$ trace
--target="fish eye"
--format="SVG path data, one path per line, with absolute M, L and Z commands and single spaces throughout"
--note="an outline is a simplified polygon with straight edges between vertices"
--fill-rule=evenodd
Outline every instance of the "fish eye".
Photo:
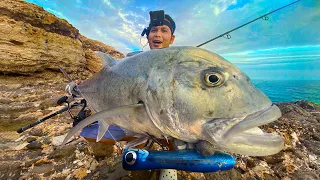
M 130 152 L 127 152 L 125 156 L 125 160 L 127 164 L 132 165 L 136 162 L 137 156 L 136 152 L 132 151 L 128 151 Z
M 207 85 L 211 87 L 213 87 L 221 85 L 223 82 L 223 76 L 220 74 L 216 72 L 209 72 L 205 74 L 204 81 L 206 84 Z

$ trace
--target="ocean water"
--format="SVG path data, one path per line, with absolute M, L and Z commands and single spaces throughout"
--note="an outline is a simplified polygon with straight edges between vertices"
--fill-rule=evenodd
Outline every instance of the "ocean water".
M 300 100 L 307 100 L 316 103 L 320 105 L 320 80 L 266 80 L 251 80 L 254 85 L 259 89 L 265 93 L 271 100 L 273 102 L 292 102 Z

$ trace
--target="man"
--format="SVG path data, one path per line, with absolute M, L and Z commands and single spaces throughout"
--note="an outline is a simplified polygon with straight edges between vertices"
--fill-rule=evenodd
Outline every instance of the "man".
M 141 35 L 142 38 L 146 33 L 147 37 L 148 43 L 151 50 L 154 49 L 168 48 L 174 42 L 175 38 L 174 32 L 176 28 L 175 22 L 174 21 L 168 14 L 164 14 L 164 11 L 150 11 L 150 22 L 148 27 L 144 29 Z M 127 54 L 126 57 L 129 57 L 139 53 L 143 51 L 139 51 L 137 52 L 132 52 Z
M 175 23 L 171 17 L 169 15 L 165 14 L 164 20 L 161 26 L 154 23 L 150 23 L 149 26 L 146 31 L 148 41 L 150 49 L 156 49 L 165 48 L 169 47 L 169 45 L 173 44 L 175 37 L 173 34 L 174 34 L 175 28 L 176 28 Z

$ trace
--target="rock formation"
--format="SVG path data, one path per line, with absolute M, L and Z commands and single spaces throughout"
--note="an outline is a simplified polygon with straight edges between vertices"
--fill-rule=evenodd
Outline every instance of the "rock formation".
M 102 65 L 100 59 L 95 55 L 93 51 L 101 51 L 109 54 L 117 59 L 124 58 L 123 54 L 111 47 L 97 41 L 89 39 L 81 35 L 78 30 L 66 21 L 58 18 L 36 5 L 17 0 L 2 0 L 0 4 L 0 75 L 0 129 L 12 130 L 18 127 L 11 122 L 20 122 L 24 125 L 38 117 L 42 116 L 48 112 L 47 108 L 55 105 L 54 100 L 64 93 L 63 90 L 67 80 L 59 70 L 58 65 L 63 68 L 75 79 L 84 79 L 88 77 L 93 73 L 99 71 Z
M 98 57 L 92 52 L 98 50 L 109 54 L 119 60 L 123 55 L 112 47 L 105 45 L 100 42 L 82 36 L 79 31 L 66 21 L 58 18 L 35 5 L 18 0 L 1 0 L 0 5 L 0 132 L 0 179 L 39 179 L 43 178 L 60 179 L 156 179 L 156 174 L 150 171 L 128 172 L 123 170 L 121 164 L 121 151 L 114 146 L 97 143 L 91 143 L 78 136 L 69 144 L 60 147 L 61 141 L 72 125 L 68 113 L 61 114 L 19 135 L 15 130 L 64 107 L 56 105 L 56 101 L 60 96 L 65 95 L 64 91 L 67 81 L 58 69 L 58 65 L 66 69 L 73 79 L 85 79 L 101 68 L 101 63 Z M 283 116 L 277 121 L 262 127 L 265 131 L 280 133 L 285 139 L 286 146 L 284 150 L 274 156 L 260 157 L 237 156 L 237 163 L 234 169 L 225 172 L 207 173 L 194 173 L 178 171 L 179 179 L 319 179 L 320 171 L 320 107 L 304 100 L 293 103 L 281 103 L 277 104 L 281 109 Z

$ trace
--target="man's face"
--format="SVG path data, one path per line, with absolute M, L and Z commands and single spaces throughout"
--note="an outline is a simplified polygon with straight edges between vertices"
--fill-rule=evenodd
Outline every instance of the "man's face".
M 167 25 L 164 25 L 160 26 L 155 26 L 151 28 L 148 38 L 148 41 L 150 49 L 157 49 L 170 47 L 168 46 L 173 43 L 174 39 L 174 34 L 173 36 L 170 29 Z

